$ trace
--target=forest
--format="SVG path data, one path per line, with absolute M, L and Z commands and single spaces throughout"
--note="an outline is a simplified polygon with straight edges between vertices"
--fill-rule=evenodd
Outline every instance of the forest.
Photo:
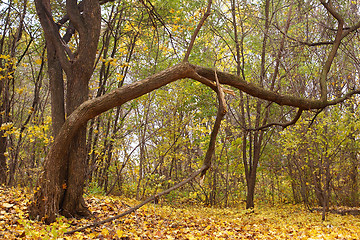
M 0 238 L 9 239 L 312 239 L 357 239 L 360 234 L 360 151 L 359 135 L 360 131 L 360 2 L 356 0 L 259 0 L 255 1 L 227 0 L 56 0 L 0 0 Z

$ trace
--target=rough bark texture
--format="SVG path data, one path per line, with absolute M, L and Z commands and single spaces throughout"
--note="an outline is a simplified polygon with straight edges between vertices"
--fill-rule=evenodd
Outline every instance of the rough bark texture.
M 80 128 L 78 132 L 72 140 L 71 143 L 68 156 L 67 173 L 65 181 L 66 187 L 65 195 L 61 206 L 62 208 L 62 214 L 68 217 L 77 216 L 89 216 L 90 212 L 85 205 L 85 202 L 83 198 L 83 190 L 87 171 L 86 154 L 87 156 L 86 147 L 86 127 L 85 125 Z M 67 115 L 69 115 L 82 103 L 88 98 L 88 80 L 87 76 L 82 76 L 74 71 L 74 75 L 73 78 L 68 79 L 67 103 Z
M 49 83 L 50 87 L 51 99 L 51 105 L 52 127 L 52 133 L 54 138 L 58 133 L 65 120 L 65 112 L 64 93 L 63 72 L 59 61 L 57 57 L 55 48 L 51 42 L 47 42 L 47 49 L 48 69 Z
M 93 66 L 96 54 L 98 41 L 100 33 L 100 26 L 101 18 L 99 1 L 95 0 L 87 0 L 82 2 L 80 9 L 75 1 L 66 1 L 66 8 L 69 20 L 79 34 L 80 38 L 78 47 L 76 52 L 72 53 L 64 44 L 65 40 L 60 37 L 58 27 L 53 21 L 51 14 L 51 9 L 49 0 L 35 0 L 37 12 L 44 30 L 46 40 L 49 48 L 48 57 L 50 58 L 49 65 L 49 71 L 52 95 L 52 115 L 54 122 L 54 136 L 60 135 L 60 128 L 63 124 L 64 114 L 64 97 L 62 71 L 63 69 L 67 77 L 66 112 L 68 116 L 81 104 L 88 99 L 88 84 L 93 72 Z M 74 133 L 67 144 L 68 148 L 63 152 L 58 154 L 56 159 L 52 158 L 47 158 L 45 164 L 45 172 L 40 181 L 40 190 L 34 194 L 34 201 L 29 208 L 31 217 L 41 217 L 47 222 L 53 222 L 59 212 L 67 217 L 88 216 L 90 212 L 85 205 L 85 202 L 82 196 L 87 169 L 86 158 L 86 127 L 83 123 Z

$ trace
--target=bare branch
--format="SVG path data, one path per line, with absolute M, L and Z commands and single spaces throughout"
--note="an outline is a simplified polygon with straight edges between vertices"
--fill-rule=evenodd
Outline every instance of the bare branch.
M 317 117 L 324 109 L 324 108 L 320 109 L 319 109 L 314 116 L 310 122 L 309 126 L 307 127 L 310 128 L 311 126 L 314 122 Z
M 290 36 L 282 31 L 277 25 L 273 24 L 274 27 L 282 34 L 289 39 L 300 44 L 301 45 L 311 46 L 315 46 L 330 45 L 334 43 L 334 41 L 330 41 L 316 42 L 313 43 L 299 40 Z
M 325 2 L 324 0 L 320 0 L 321 3 L 326 9 L 338 22 L 338 27 L 336 37 L 334 41 L 334 43 L 323 68 L 320 77 L 320 85 L 321 95 L 320 99 L 325 102 L 327 101 L 327 76 L 329 72 L 334 59 L 341 42 L 342 38 L 343 29 L 344 23 L 344 21 L 340 14 L 336 12 L 332 5 L 331 1 Z
M 199 32 L 205 21 L 208 17 L 210 14 L 212 2 L 212 0 L 208 0 L 208 2 L 207 9 L 199 23 L 193 34 L 191 38 L 191 40 L 187 49 L 187 51 L 183 60 L 184 62 L 188 62 L 188 59 L 191 52 L 196 38 Z
M 186 184 L 195 179 L 195 177 L 199 175 L 205 168 L 207 167 L 203 166 L 201 168 L 194 172 L 186 179 L 174 186 L 164 191 L 152 196 L 148 198 L 144 201 L 137 205 L 131 208 L 124 212 L 113 217 L 108 218 L 102 221 L 94 222 L 82 227 L 64 233 L 65 235 L 69 235 L 86 229 L 89 228 L 94 227 L 113 221 L 129 214 L 135 211 L 148 203 L 152 202 L 157 199 L 164 195 L 165 195 L 178 188 L 185 185 Z
M 263 130 L 272 126 L 281 126 L 284 130 L 287 127 L 291 125 L 293 125 L 298 121 L 302 114 L 303 110 L 304 109 L 299 108 L 297 113 L 293 120 L 290 121 L 285 123 L 276 122 L 267 124 L 259 127 L 257 128 L 245 129 L 248 131 L 256 131 Z
M 221 125 L 221 122 L 224 116 L 227 112 L 226 102 L 225 101 L 224 97 L 224 93 L 217 77 L 216 70 L 215 71 L 216 85 L 219 104 L 216 119 L 211 133 L 209 145 L 208 150 L 205 157 L 203 165 L 205 167 L 201 173 L 200 179 L 201 178 L 205 175 L 207 170 L 211 167 L 211 160 L 215 151 L 216 138 Z
M 81 15 L 81 13 L 76 0 L 66 0 L 66 10 L 68 15 L 71 22 L 74 26 L 77 31 L 79 32 L 80 38 L 85 37 L 86 31 L 86 26 L 84 21 Z
M 222 86 L 220 85 L 219 80 L 218 78 L 216 68 L 215 71 L 215 76 L 217 89 L 218 95 L 219 105 L 220 109 L 225 115 L 228 111 L 224 95 L 224 91 Z

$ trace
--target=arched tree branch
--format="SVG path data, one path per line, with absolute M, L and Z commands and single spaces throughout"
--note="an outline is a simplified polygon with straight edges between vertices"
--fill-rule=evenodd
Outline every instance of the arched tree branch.
M 218 76 L 220 84 L 228 85 L 236 88 L 250 95 L 261 99 L 270 101 L 276 103 L 280 105 L 284 105 L 291 106 L 305 110 L 316 109 L 320 109 L 330 105 L 335 105 L 343 101 L 356 94 L 360 94 L 360 90 L 352 90 L 343 96 L 329 101 L 324 101 L 320 99 L 310 99 L 288 95 L 286 95 L 273 91 L 264 88 L 256 84 L 245 81 L 242 77 L 233 75 L 229 73 L 217 71 Z M 211 81 L 215 82 L 215 73 L 214 69 L 194 65 L 190 65 L 198 75 Z M 193 73 L 188 77 L 198 80 Z
M 84 102 L 69 115 L 56 137 L 45 159 L 45 171 L 42 177 L 40 188 L 41 190 L 35 193 L 34 200 L 29 207 L 29 213 L 30 217 L 34 218 L 38 216 L 46 216 L 45 221 L 50 222 L 56 220 L 56 215 L 59 211 L 59 205 L 53 204 L 62 188 L 59 183 L 51 188 L 47 186 L 47 182 L 51 179 L 60 179 L 60 168 L 64 154 L 67 154 L 71 141 L 81 127 L 85 125 L 87 121 L 104 112 L 110 109 L 123 104 L 170 83 L 180 79 L 189 78 L 193 78 L 199 75 L 209 80 L 208 83 L 218 80 L 217 88 L 221 84 L 229 85 L 256 97 L 266 100 L 272 101 L 281 105 L 287 105 L 297 107 L 304 110 L 315 109 L 320 109 L 326 106 L 346 99 L 352 95 L 360 92 L 360 91 L 353 91 L 346 95 L 345 97 L 328 102 L 317 100 L 301 98 L 287 95 L 282 95 L 276 92 L 270 91 L 245 81 L 241 78 L 228 73 L 221 72 L 210 69 L 192 65 L 187 62 L 183 62 L 164 70 L 143 80 L 116 89 L 100 97 Z M 51 168 L 47 167 L 49 164 L 53 164 Z M 224 111 L 219 112 L 224 113 Z
M 167 194 L 192 181 L 200 174 L 200 177 L 203 177 L 208 169 L 211 167 L 211 161 L 213 156 L 215 152 L 216 138 L 221 125 L 222 120 L 227 111 L 226 102 L 225 103 L 224 93 L 217 78 L 216 79 L 217 92 L 219 104 L 216 119 L 212 130 L 209 144 L 202 167 L 193 173 L 187 178 L 174 186 L 163 191 L 146 199 L 146 200 L 124 212 L 113 217 L 106 219 L 102 221 L 94 222 L 90 224 L 85 226 L 65 233 L 67 235 L 80 231 L 84 230 L 91 227 L 95 227 L 105 223 L 110 222 L 117 219 L 129 214 L 135 211 L 140 208 L 146 204 L 154 201 L 162 196 Z M 215 73 L 216 76 L 216 70 Z

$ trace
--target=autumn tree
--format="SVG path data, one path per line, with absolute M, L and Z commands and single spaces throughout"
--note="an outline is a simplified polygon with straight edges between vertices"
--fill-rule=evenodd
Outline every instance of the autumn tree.
M 56 135 L 65 119 L 65 113 L 68 117 L 81 103 L 88 99 L 88 84 L 93 72 L 93 67 L 95 59 L 100 32 L 100 22 L 101 18 L 99 1 L 85 1 L 78 5 L 76 1 L 66 1 L 66 15 L 57 23 L 54 22 L 50 1 L 35 1 L 38 16 L 43 27 L 47 46 L 48 60 L 48 71 L 50 80 L 52 100 L 52 107 L 53 129 L 54 135 Z M 86 129 L 84 125 L 77 133 L 75 137 L 72 141 L 70 150 L 63 153 L 61 161 L 57 163 L 47 163 L 46 169 L 50 170 L 55 167 L 60 167 L 52 187 L 47 184 L 46 188 L 53 188 L 58 190 L 52 194 L 39 192 L 42 198 L 49 198 L 50 201 L 55 201 L 57 210 L 62 209 L 62 214 L 69 216 L 88 216 L 90 213 L 85 205 L 82 195 L 87 168 L 86 161 Z M 79 41 L 75 47 L 75 51 L 70 49 L 67 44 L 75 31 L 79 36 Z M 37 206 L 37 208 L 33 208 L 32 215 L 45 215 L 47 206 Z M 68 22 L 64 37 L 60 35 L 60 27 Z M 66 78 L 66 100 L 64 96 L 63 70 L 65 72 Z
M 204 5 L 203 16 L 186 44 L 178 50 L 185 56 L 181 62 L 147 77 L 143 80 L 122 86 L 108 93 L 88 101 L 88 84 L 93 72 L 101 26 L 100 2 L 96 0 L 85 0 L 77 5 L 77 1 L 66 0 L 66 14 L 58 23 L 54 22 L 51 4 L 49 0 L 35 0 L 36 9 L 44 31 L 47 46 L 54 50 L 48 52 L 49 61 L 53 60 L 54 65 L 48 64 L 48 70 L 56 69 L 52 81 L 59 83 L 60 89 L 63 82 L 62 71 L 66 74 L 67 89 L 66 102 L 62 96 L 64 91 L 52 91 L 52 104 L 56 103 L 55 96 L 59 98 L 60 105 L 58 109 L 65 109 L 66 115 L 61 113 L 58 121 L 53 116 L 53 122 L 60 122 L 59 127 L 54 127 L 56 134 L 55 140 L 45 160 L 45 168 L 33 201 L 29 208 L 31 217 L 38 216 L 48 222 L 54 221 L 58 213 L 68 216 L 86 216 L 90 214 L 84 203 L 82 195 L 87 170 L 85 141 L 86 125 L 87 121 L 104 112 L 180 79 L 190 78 L 203 84 L 214 90 L 218 96 L 218 112 L 210 137 L 209 147 L 206 153 L 203 166 L 192 174 L 184 184 L 199 174 L 203 176 L 210 166 L 214 152 L 217 134 L 219 130 L 221 120 L 226 111 L 223 92 L 234 93 L 228 89 L 223 89 L 222 85 L 227 85 L 251 96 L 267 101 L 271 104 L 276 103 L 281 106 L 286 105 L 298 109 L 292 120 L 280 122 L 269 123 L 259 119 L 260 115 L 256 115 L 257 121 L 256 130 L 260 130 L 273 125 L 287 126 L 296 122 L 303 111 L 314 109 L 322 109 L 330 105 L 335 105 L 347 99 L 352 95 L 360 93 L 360 89 L 345 89 L 341 95 L 335 98 L 330 98 L 328 92 L 328 80 L 334 73 L 330 71 L 341 44 L 345 41 L 355 41 L 354 38 L 348 39 L 348 36 L 357 35 L 356 31 L 360 26 L 360 22 L 354 23 L 348 20 L 347 15 L 338 10 L 340 5 L 334 2 L 321 0 L 316 9 L 324 16 L 331 18 L 335 28 L 326 29 L 331 40 L 324 43 L 311 43 L 305 42 L 304 45 L 311 47 L 322 46 L 322 55 L 325 59 L 316 71 L 317 75 L 309 78 L 314 81 L 313 88 L 314 95 L 299 94 L 290 91 L 285 87 L 274 88 L 271 84 L 264 84 L 262 79 L 259 84 L 246 80 L 243 75 L 230 73 L 234 69 L 216 69 L 218 62 L 214 60 L 210 68 L 191 64 L 191 55 L 198 33 L 211 12 L 212 0 Z M 152 2 L 142 2 L 146 7 L 150 15 L 157 21 L 161 21 Z M 265 62 L 260 64 L 260 79 L 266 78 L 266 61 L 269 57 L 260 57 Z M 76 36 L 76 40 L 70 49 L 69 36 Z M 276 34 L 295 39 L 279 29 Z M 291 74 L 284 74 L 284 78 L 290 81 L 295 76 Z M 265 55 L 268 50 L 264 43 L 260 56 Z M 256 109 L 258 114 L 262 103 L 258 102 Z M 270 28 L 269 22 L 265 21 L 265 29 Z M 67 22 L 66 30 L 58 31 Z M 254 149 L 254 154 L 260 154 L 260 149 Z M 286 82 L 279 82 L 279 86 L 286 85 Z M 265 4 L 265 13 L 267 8 L 270 3 Z M 253 140 L 259 142 L 259 136 Z M 65 31 L 65 36 L 59 35 Z M 163 193 L 168 193 L 173 187 Z M 267 38 L 265 33 L 264 42 Z M 53 115 L 55 110 L 53 106 Z

